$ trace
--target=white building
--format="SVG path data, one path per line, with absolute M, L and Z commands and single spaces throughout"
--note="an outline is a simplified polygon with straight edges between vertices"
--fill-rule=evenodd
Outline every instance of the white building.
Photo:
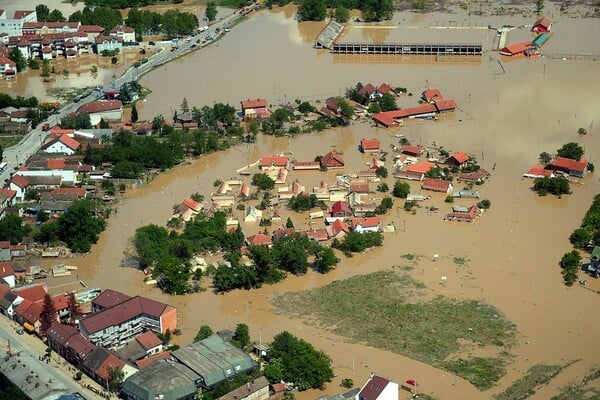
M 131 42 L 135 42 L 135 31 L 133 28 L 123 25 L 116 25 L 110 32 L 110 36 L 114 36 L 120 38 L 125 43 Z
M 5 11 L 0 9 L 0 33 L 5 33 L 11 36 L 22 36 L 23 24 L 29 22 L 37 22 L 37 15 L 35 10 L 22 11 L 22 10 L 15 11 L 14 15 L 12 19 L 8 19 Z
M 48 143 L 42 146 L 42 150 L 47 153 L 61 153 L 67 155 L 73 155 L 78 148 L 80 147 L 80 143 L 66 134 L 57 137 Z

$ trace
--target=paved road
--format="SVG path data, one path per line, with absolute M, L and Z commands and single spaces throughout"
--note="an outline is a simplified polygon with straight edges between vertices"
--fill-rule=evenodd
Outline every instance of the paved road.
M 45 345 L 36 338 L 28 335 L 16 335 L 15 323 L 4 316 L 0 316 L 0 355 L 3 359 L 0 363 L 0 372 L 5 375 L 18 386 L 33 400 L 49 400 L 58 398 L 61 394 L 80 393 L 87 399 L 96 400 L 102 398 L 84 388 L 73 380 L 71 373 L 64 366 L 60 367 L 56 360 L 47 363 L 39 358 L 45 352 Z M 10 356 L 7 350 L 10 342 Z M 53 358 L 56 359 L 57 355 L 53 352 Z
M 104 83 L 104 88 L 120 88 L 123 83 L 135 80 L 152 69 L 195 50 L 201 49 L 225 34 L 224 29 L 232 26 L 242 16 L 236 11 L 212 24 L 207 31 L 189 37 L 189 43 L 185 38 L 180 40 L 178 48 L 172 52 L 170 43 L 163 42 L 157 45 L 163 49 L 151 57 L 148 62 L 137 67 L 131 66 L 119 77 Z M 0 173 L 0 186 L 7 180 L 19 165 L 23 163 L 37 151 L 43 142 L 47 134 L 41 130 L 42 123 L 36 128 L 31 131 L 16 145 L 3 150 L 3 161 L 7 162 L 7 169 Z M 82 105 L 97 99 L 97 91 L 77 103 L 69 103 L 59 110 L 58 114 L 50 116 L 48 120 L 51 126 L 57 124 L 62 117 L 77 110 Z M 207 40 L 208 36 L 213 37 L 212 41 Z

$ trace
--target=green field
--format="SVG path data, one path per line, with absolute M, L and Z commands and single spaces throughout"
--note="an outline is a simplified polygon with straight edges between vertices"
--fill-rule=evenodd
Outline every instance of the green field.
M 11 135 L 9 136 L 0 136 L 0 147 L 3 149 L 7 149 L 7 148 L 17 144 L 23 137 L 23 135 Z
M 505 348 L 513 344 L 516 331 L 514 325 L 505 319 L 493 306 L 474 300 L 459 300 L 438 296 L 428 299 L 424 285 L 405 274 L 388 271 L 382 271 L 334 282 L 324 287 L 303 292 L 282 294 L 274 300 L 277 312 L 293 318 L 299 318 L 312 325 L 329 330 L 352 341 L 387 350 L 455 372 L 481 389 L 487 389 L 500 379 L 504 372 Z M 495 349 L 499 357 L 467 360 L 455 359 L 454 354 L 484 347 Z

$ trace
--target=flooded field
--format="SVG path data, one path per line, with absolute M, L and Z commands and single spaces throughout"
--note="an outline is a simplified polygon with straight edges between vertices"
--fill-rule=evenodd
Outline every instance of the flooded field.
M 252 338 L 267 341 L 284 329 L 307 340 L 331 356 L 337 377 L 324 391 L 302 392 L 297 398 L 306 400 L 341 391 L 339 384 L 342 378 L 352 378 L 358 385 L 374 371 L 400 383 L 412 377 L 420 382 L 420 390 L 441 399 L 489 399 L 537 363 L 563 364 L 579 358 L 531 399 L 547 399 L 570 380 L 581 378 L 600 357 L 600 348 L 594 344 L 600 335 L 600 324 L 597 318 L 598 294 L 581 287 L 565 288 L 557 264 L 561 256 L 572 248 L 567 240 L 600 189 L 597 171 L 573 186 L 573 194 L 563 198 L 539 197 L 530 191 L 531 181 L 521 179 L 521 174 L 535 163 L 541 151 L 553 152 L 569 141 L 580 142 L 590 160 L 595 161 L 600 153 L 600 142 L 597 138 L 600 98 L 590 95 L 600 90 L 600 64 L 589 60 L 569 61 L 545 59 L 515 61 L 500 67 L 494 53 L 484 54 L 480 63 L 393 63 L 336 62 L 330 54 L 310 48 L 323 23 L 297 24 L 292 6 L 281 10 L 263 11 L 239 25 L 215 45 L 159 68 L 142 78 L 142 84 L 154 91 L 140 110 L 142 120 L 160 113 L 168 117 L 185 96 L 192 107 L 224 101 L 237 106 L 243 98 L 266 97 L 271 104 L 302 99 L 316 100 L 338 95 L 358 82 L 378 84 L 384 82 L 405 87 L 416 96 L 400 97 L 399 105 L 417 105 L 417 97 L 425 88 L 439 88 L 445 97 L 455 99 L 460 109 L 436 121 L 411 122 L 393 131 L 372 127 L 371 122 L 357 122 L 345 128 L 288 139 L 260 136 L 257 144 L 235 147 L 222 153 L 205 156 L 163 174 L 143 188 L 128 193 L 90 254 L 68 261 L 79 267 L 77 276 L 91 287 L 110 288 L 132 294 L 137 293 L 177 306 L 183 335 L 176 340 L 188 344 L 203 323 L 216 330 L 231 329 L 241 322 L 249 324 Z M 257 290 L 215 295 L 210 290 L 183 297 L 171 297 L 142 283 L 143 273 L 119 266 L 136 227 L 151 223 L 164 225 L 174 205 L 195 191 L 209 196 L 214 180 L 235 177 L 235 170 L 265 154 L 291 151 L 293 159 L 307 161 L 334 148 L 344 153 L 347 173 L 362 169 L 371 158 L 356 151 L 359 140 L 365 137 L 379 137 L 384 149 L 399 142 L 394 133 L 404 134 L 414 144 L 442 146 L 450 151 L 465 151 L 477 157 L 481 166 L 492 173 L 491 180 L 478 188 L 493 205 L 475 224 L 443 223 L 444 195 L 434 195 L 426 204 L 440 207 L 440 213 L 428 213 L 420 207 L 414 215 L 402 211 L 402 201 L 383 220 L 403 228 L 385 236 L 384 247 L 342 261 L 335 270 L 323 276 L 314 272 Z M 272 300 L 277 294 L 314 288 L 351 276 L 392 268 L 406 252 L 423 255 L 423 259 L 411 273 L 431 293 L 462 299 L 481 299 L 495 306 L 518 328 L 517 347 L 506 350 L 515 356 L 499 386 L 483 393 L 453 374 L 395 354 L 363 345 L 346 343 L 343 338 L 273 312 Z M 308 189 L 324 178 L 331 183 L 336 172 L 291 172 L 287 181 L 298 178 Z M 553 44 L 568 46 L 561 38 L 589 23 L 566 19 L 557 24 Z M 582 46 L 594 52 L 598 45 L 590 31 Z M 418 23 L 429 24 L 450 17 L 436 14 L 422 18 Z M 246 236 L 259 231 L 259 226 L 241 225 Z M 505 23 L 516 24 L 531 23 L 531 18 L 518 17 Z M 468 259 L 468 265 L 460 267 L 453 261 L 456 256 Z M 416 17 L 408 12 L 396 18 L 409 21 Z M 586 136 L 576 135 L 580 126 L 589 130 Z M 296 216 L 297 226 L 309 223 Z M 448 277 L 445 285 L 440 285 L 442 276 Z M 284 210 L 283 221 L 291 214 Z

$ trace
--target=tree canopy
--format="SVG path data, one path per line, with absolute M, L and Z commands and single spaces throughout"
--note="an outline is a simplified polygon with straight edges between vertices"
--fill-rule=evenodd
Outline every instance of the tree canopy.
M 570 193 L 570 187 L 569 182 L 566 178 L 560 177 L 545 177 L 541 178 L 536 178 L 534 182 L 533 190 L 537 192 L 540 196 L 544 196 L 549 193 L 558 196 Z
M 193 341 L 195 342 L 203 340 L 213 335 L 214 333 L 212 329 L 207 325 L 202 325 L 199 330 Z
M 216 6 L 215 2 L 211 1 L 210 0 L 207 4 L 205 11 L 205 17 L 210 21 L 214 21 L 216 18 L 218 12 Z
M 23 237 L 28 235 L 31 231 L 31 226 L 25 223 L 22 218 L 14 214 L 8 214 L 4 215 L 4 218 L 0 219 L 0 241 L 10 241 L 12 245 L 20 243 Z
M 258 187 L 259 189 L 264 190 L 269 190 L 273 189 L 275 185 L 275 181 L 267 175 L 263 173 L 256 173 L 258 174 L 254 174 L 252 180 L 252 184 Z
M 584 149 L 578 144 L 574 142 L 564 144 L 560 149 L 557 150 L 557 155 L 563 157 L 572 159 L 580 161 L 584 154 Z
M 102 217 L 96 216 L 97 206 L 95 202 L 89 199 L 83 199 L 75 201 L 56 221 L 59 231 L 60 239 L 66 243 L 72 251 L 84 253 L 90 251 L 91 245 L 97 242 L 100 233 L 105 229 L 106 223 Z
M 279 364 L 282 377 L 285 382 L 293 382 L 301 391 L 313 388 L 323 389 L 326 383 L 332 380 L 334 376 L 331 366 L 331 359 L 322 351 L 316 350 L 310 343 L 298 338 L 286 331 L 276 335 L 270 347 L 270 355 L 271 361 Z
M 404 182 L 397 181 L 394 185 L 393 191 L 392 193 L 394 197 L 402 198 L 406 199 L 410 193 L 410 186 L 408 183 Z

